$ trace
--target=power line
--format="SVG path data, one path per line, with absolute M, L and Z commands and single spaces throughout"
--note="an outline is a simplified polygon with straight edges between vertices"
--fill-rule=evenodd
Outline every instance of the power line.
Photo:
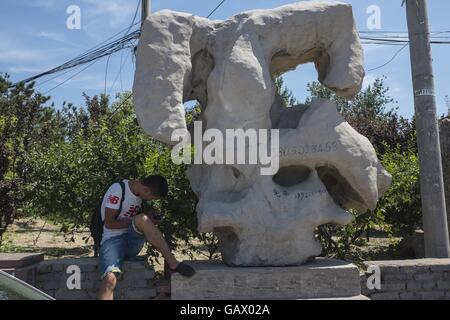
M 395 53 L 393 57 L 388 61 L 382 65 L 378 67 L 368 70 L 368 72 L 374 71 L 378 69 L 380 69 L 391 63 L 400 53 L 403 50 L 410 44 L 408 43 L 407 43 Z
M 90 67 L 97 62 L 98 62 L 98 60 L 94 60 L 89 64 L 78 72 L 73 75 L 64 81 L 52 88 L 43 93 L 43 95 L 45 95 L 49 93 L 59 87 L 66 83 L 84 71 Z
M 96 45 L 87 51 L 81 54 L 79 57 L 80 58 L 92 52 L 94 52 L 92 51 L 108 41 L 115 38 L 116 37 L 125 31 L 127 29 L 124 29 L 120 31 L 112 36 L 108 38 L 102 42 Z M 36 87 L 40 86 L 55 79 L 72 71 L 71 68 L 60 75 L 56 75 L 56 76 L 39 83 L 38 83 L 34 86 Z M 19 81 L 16 85 L 19 83 L 25 83 L 30 81 L 22 80 L 24 81 Z M 72 68 L 75 69 L 79 67 L 79 66 Z
M 131 25 L 127 28 L 124 36 L 108 43 L 107 41 L 114 38 L 124 30 L 106 40 L 79 56 L 57 67 L 26 79 L 11 86 L 16 86 L 20 83 L 27 83 L 49 75 L 66 71 L 62 74 L 68 73 L 68 70 L 74 69 L 81 65 L 86 64 L 106 56 L 110 56 L 114 53 L 122 50 L 126 48 L 134 41 L 140 37 L 140 30 L 136 30 L 130 33 L 132 27 L 140 23 L 135 21 L 137 16 L 139 5 L 143 0 L 139 0 Z M 407 32 L 402 31 L 394 31 L 390 30 L 382 31 L 360 31 L 362 44 L 379 45 L 407 45 L 409 42 L 406 36 L 401 36 Z M 450 37 L 437 37 L 437 35 L 450 33 L 449 30 L 431 32 L 433 39 L 450 39 Z M 208 14 L 207 18 L 211 17 L 227 0 L 223 0 Z M 436 40 L 432 40 L 430 44 L 450 44 L 450 41 Z M 55 77 L 38 84 L 37 86 L 48 82 L 56 78 Z M 121 77 L 123 52 L 121 58 L 121 65 L 119 73 Z M 107 63 L 107 70 L 110 64 Z
M 222 0 L 212 11 L 207 17 L 208 18 L 209 18 L 223 5 L 226 0 Z
M 129 94 L 128 97 L 127 97 L 112 111 L 107 120 L 108 123 L 112 118 L 125 104 L 127 102 L 132 98 L 132 94 Z
M 124 99 L 120 105 L 113 111 L 108 119 L 109 120 L 120 110 L 122 106 L 124 106 L 127 101 L 133 96 L 131 95 L 130 95 L 125 99 Z M 209 18 L 223 5 L 226 0 L 222 0 L 210 13 L 207 17 L 208 18 Z M 123 66 L 123 64 L 120 68 L 120 73 Z M 114 87 L 114 85 L 117 79 L 117 77 L 113 84 Z M 111 89 L 112 90 L 113 86 Z
M 116 83 L 119 78 L 120 75 L 121 77 L 122 70 L 127 60 L 129 55 L 130 55 L 130 53 L 129 51 L 125 59 L 120 64 L 119 71 L 116 76 L 114 80 L 112 85 L 111 86 L 109 92 L 108 90 L 108 94 L 110 94 L 114 87 Z M 134 48 L 134 44 L 132 47 Z
M 135 22 L 140 8 L 142 3 L 142 0 L 139 0 L 137 5 L 136 8 L 131 24 L 125 34 L 126 35 L 129 33 Z M 122 77 L 122 69 L 124 64 L 123 61 L 123 51 L 121 52 L 120 61 L 120 67 L 119 71 L 120 77 L 121 89 L 123 92 Z M 106 90 L 106 85 L 105 87 L 105 92 Z M 127 56 L 128 58 L 128 53 Z M 110 92 L 112 89 L 111 87 L 111 89 Z
M 73 59 L 59 66 L 52 69 L 39 74 L 28 78 L 18 82 L 11 86 L 16 86 L 21 83 L 27 83 L 52 74 L 58 73 L 64 71 L 68 69 L 72 69 L 80 65 L 92 62 L 92 61 L 97 60 L 103 57 L 108 56 L 127 47 L 128 44 L 139 37 L 140 30 L 136 30 L 116 40 L 107 43 L 101 46 L 98 45 L 92 49 L 86 52 L 80 56 Z

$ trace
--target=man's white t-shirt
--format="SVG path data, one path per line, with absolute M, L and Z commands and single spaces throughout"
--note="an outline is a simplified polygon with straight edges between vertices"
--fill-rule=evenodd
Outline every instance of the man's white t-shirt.
M 122 207 L 121 211 L 116 219 L 120 221 L 127 220 L 131 220 L 133 216 L 137 214 L 142 204 L 142 199 L 132 193 L 130 189 L 128 180 L 123 180 L 125 187 L 125 198 Z M 104 196 L 101 208 L 101 215 L 104 222 L 105 216 L 105 208 L 109 208 L 118 210 L 120 206 L 122 195 L 122 189 L 119 183 L 114 183 L 108 190 Z M 128 228 L 120 229 L 108 229 L 105 224 L 103 232 L 102 243 L 108 239 L 118 236 L 128 232 Z

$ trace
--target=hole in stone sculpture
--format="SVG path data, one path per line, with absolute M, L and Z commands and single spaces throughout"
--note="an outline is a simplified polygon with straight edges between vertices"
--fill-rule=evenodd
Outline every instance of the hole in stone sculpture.
M 205 50 L 200 50 L 194 54 L 191 61 L 192 65 L 191 77 L 190 82 L 190 86 L 185 86 L 184 99 L 186 101 L 195 99 L 199 101 L 202 106 L 204 111 L 208 103 L 207 82 L 210 74 L 214 68 L 215 64 L 215 59 L 209 51 Z
M 356 190 L 355 191 L 350 184 L 339 172 L 336 168 L 328 166 L 324 166 L 316 168 L 319 178 L 321 179 L 330 195 L 336 203 L 340 206 L 345 209 L 350 209 L 355 203 L 364 204 L 363 200 Z
M 270 112 L 272 124 L 272 128 L 277 129 L 293 129 L 297 128 L 301 118 L 309 106 L 304 103 L 310 99 L 310 94 L 306 89 L 310 83 L 316 80 L 317 71 L 316 70 L 313 63 L 307 63 L 300 66 L 298 71 L 294 69 L 283 74 L 283 76 L 275 79 L 274 81 L 277 88 L 276 98 Z
M 237 236 L 231 227 L 217 227 L 213 229 L 215 234 L 219 240 L 219 249 L 225 261 L 230 259 L 236 254 L 237 248 L 238 238 Z
M 198 100 L 189 100 L 191 101 L 184 102 L 185 115 L 187 127 L 192 139 L 193 139 L 194 135 L 194 121 L 202 121 L 203 107 Z
M 312 171 L 311 169 L 305 166 L 289 166 L 287 167 L 280 168 L 277 174 L 273 176 L 273 181 L 279 185 L 286 187 L 293 186 L 305 181 L 308 178 Z
M 233 175 L 236 179 L 240 179 L 239 178 L 241 174 L 239 170 L 234 167 L 232 167 Z

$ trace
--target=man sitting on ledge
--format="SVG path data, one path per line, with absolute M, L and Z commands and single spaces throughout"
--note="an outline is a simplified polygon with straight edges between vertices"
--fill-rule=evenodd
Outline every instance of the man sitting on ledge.
M 141 206 L 143 200 L 149 201 L 164 198 L 168 192 L 168 185 L 166 179 L 158 175 L 139 180 L 123 180 L 124 192 L 120 183 L 115 183 L 109 188 L 104 197 L 101 208 L 101 214 L 104 222 L 103 235 L 99 254 L 100 264 L 100 270 L 102 274 L 102 282 L 98 298 L 102 300 L 112 300 L 117 281 L 117 276 L 122 273 L 122 264 L 124 259 L 137 256 L 142 249 L 146 241 L 151 244 L 162 254 L 171 270 L 187 277 L 193 276 L 195 272 L 190 266 L 176 260 L 162 234 L 156 226 L 159 221 L 155 217 L 154 212 L 150 213 L 136 214 Z M 122 202 L 122 194 L 125 194 Z M 121 203 L 122 207 L 119 213 Z

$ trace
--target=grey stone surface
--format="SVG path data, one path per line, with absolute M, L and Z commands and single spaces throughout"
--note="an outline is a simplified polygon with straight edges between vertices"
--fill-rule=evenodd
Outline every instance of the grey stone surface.
M 304 63 L 315 62 L 319 81 L 342 97 L 353 98 L 360 90 L 364 75 L 363 53 L 350 5 L 334 1 L 300 2 L 269 10 L 256 10 L 239 14 L 225 21 L 213 21 L 183 13 L 168 11 L 155 12 L 144 22 L 137 53 L 137 65 L 133 90 L 134 104 L 139 123 L 149 135 L 169 145 L 176 144 L 170 139 L 174 132 L 183 137 L 188 136 L 183 101 L 198 100 L 202 107 L 203 129 L 215 129 L 224 134 L 227 129 L 280 129 L 280 169 L 277 176 L 261 176 L 261 164 L 191 165 L 188 175 L 193 190 L 199 197 L 197 211 L 199 232 L 216 232 L 219 238 L 222 257 L 227 264 L 235 266 L 272 266 L 299 265 L 321 253 L 321 246 L 314 236 L 316 227 L 325 223 L 348 224 L 353 216 L 341 207 L 360 210 L 373 209 L 390 184 L 392 178 L 382 167 L 370 142 L 356 131 L 340 116 L 335 105 L 327 100 L 315 99 L 311 104 L 285 108 L 276 93 L 275 77 Z M 224 149 L 226 153 L 238 150 L 234 147 Z
M 304 300 L 359 300 L 364 301 L 371 300 L 366 296 L 362 295 L 358 295 L 358 296 L 347 297 L 343 297 L 327 298 L 308 299 L 304 299 Z M 299 299 L 299 300 L 303 300 L 303 299 Z
M 256 299 L 302 299 L 339 298 L 359 296 L 361 292 L 359 272 L 355 265 L 338 260 L 318 258 L 314 261 L 301 266 L 285 267 L 230 267 L 220 262 L 202 261 L 188 261 L 187 263 L 194 267 L 196 274 L 191 278 L 185 278 L 177 274 L 173 274 L 171 280 L 171 292 L 173 300 L 181 300 L 185 299 L 204 300 L 214 299 L 223 300 L 235 299 L 239 300 Z
M 15 269 L 24 268 L 33 265 L 37 264 L 44 259 L 44 253 L 0 253 L 0 269 Z
M 81 258 L 79 259 L 66 259 L 50 260 L 42 262 L 37 268 L 36 279 L 36 287 L 40 289 L 58 300 L 90 300 L 95 299 L 101 282 L 98 267 L 98 262 L 96 258 Z M 153 281 L 155 277 L 155 272 L 153 267 L 147 265 L 144 259 L 133 261 L 126 261 L 123 267 L 124 275 L 123 280 L 119 280 L 115 293 L 115 298 L 119 300 L 149 300 L 156 296 L 156 287 Z M 66 268 L 71 265 L 76 265 L 80 267 L 81 273 L 81 290 L 67 290 L 66 281 L 70 275 L 65 272 Z
M 373 300 L 399 300 L 400 298 L 399 293 L 397 292 L 381 292 L 379 293 L 375 293 L 371 294 L 370 299 Z

